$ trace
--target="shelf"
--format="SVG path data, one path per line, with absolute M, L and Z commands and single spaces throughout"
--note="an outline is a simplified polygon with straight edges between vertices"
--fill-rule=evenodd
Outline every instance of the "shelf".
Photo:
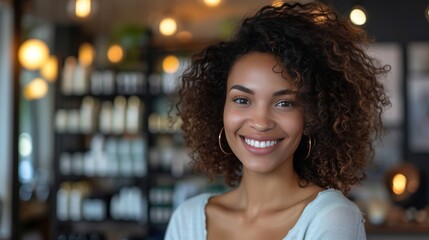
M 135 227 L 142 228 L 146 228 L 147 224 L 148 223 L 143 223 L 135 221 L 127 220 L 119 220 L 105 219 L 107 220 L 97 221 L 80 220 L 78 221 L 62 221 L 58 220 L 58 224 L 61 226 L 70 226 L 81 227 L 85 227 L 89 228 L 98 227 L 101 225 L 104 227 L 115 228 L 137 228 Z
M 129 221 L 121 221 L 107 220 L 99 222 L 91 221 L 58 221 L 57 229 L 60 234 L 75 233 L 100 233 L 111 238 L 108 239 L 127 239 L 126 236 L 137 236 L 146 237 L 149 231 L 148 224 Z
M 149 180 L 149 176 L 80 176 L 72 175 L 68 176 L 62 175 L 58 177 L 61 182 L 66 182 L 87 181 L 111 181 L 130 182 L 145 182 Z
M 378 234 L 409 234 L 416 235 L 429 234 L 429 223 L 422 224 L 416 223 L 404 223 L 398 224 L 400 223 L 396 224 L 389 225 L 385 224 L 380 225 L 366 224 L 366 226 L 365 226 L 367 234 L 377 235 Z
M 171 76 L 163 74 L 155 64 L 166 54 L 172 51 L 161 46 L 144 48 L 151 53 L 141 59 L 148 63 L 146 67 L 138 70 L 139 74 L 144 74 L 144 81 L 136 89 L 132 82 L 126 81 L 129 85 L 125 87 L 124 79 L 115 75 L 128 70 L 118 68 L 100 69 L 100 73 L 106 70 L 107 76 L 98 75 L 84 80 L 89 88 L 65 92 L 74 94 L 64 94 L 60 84 L 66 80 L 59 79 L 56 98 L 54 169 L 55 173 L 53 191 L 59 200 L 53 199 L 53 212 L 61 213 L 53 218 L 53 236 L 96 233 L 109 239 L 129 239 L 136 234 L 142 239 L 162 239 L 172 210 L 172 198 L 175 185 L 179 183 L 183 185 L 196 185 L 200 188 L 204 188 L 200 181 L 186 181 L 190 178 L 201 178 L 188 170 L 184 139 L 178 125 L 171 125 L 169 117 L 175 117 L 175 104 L 178 96 L 173 87 L 165 88 L 163 84 L 171 82 Z M 72 221 L 68 211 L 71 201 L 72 195 L 75 210 L 79 197 L 89 208 L 81 208 L 80 212 L 93 209 L 90 201 L 101 201 L 105 203 L 106 219 L 116 215 L 110 213 L 112 205 L 122 208 L 131 205 L 135 214 L 135 204 L 129 204 L 138 196 L 143 209 L 141 220 L 146 222 L 106 220 L 100 221 Z M 133 173 L 133 176 L 112 175 L 121 171 Z M 102 81 L 102 88 L 98 85 L 105 76 L 109 82 Z M 185 52 L 190 52 L 183 46 L 177 46 Z M 125 120 L 136 118 L 132 123 Z M 118 133 L 120 129 L 128 132 Z M 111 175 L 101 175 L 107 172 Z M 114 72 L 114 77 L 109 72 Z M 97 94 L 103 92 L 109 94 Z
M 43 202 L 32 200 L 33 201 L 23 202 L 20 203 L 20 207 L 22 210 L 20 213 L 20 217 L 21 221 L 25 222 L 33 220 L 39 220 L 42 218 L 46 218 L 48 215 L 48 207 L 46 202 Z
M 140 137 L 146 135 L 142 132 L 136 133 L 130 133 L 126 132 L 120 133 L 110 133 L 92 132 L 88 133 L 76 132 L 56 132 L 55 134 L 62 137 L 68 137 L 72 138 L 79 137 L 90 137 L 96 135 L 100 135 L 108 137 L 116 137 L 131 138 Z
M 140 92 L 136 93 L 120 93 L 114 94 L 116 93 L 103 94 L 99 94 L 87 93 L 80 95 L 71 94 L 69 95 L 62 95 L 63 100 L 67 100 L 82 99 L 85 97 L 91 97 L 102 100 L 112 100 L 118 96 L 128 97 L 135 96 L 142 98 L 143 98 L 150 95 L 149 94 L 144 92 Z

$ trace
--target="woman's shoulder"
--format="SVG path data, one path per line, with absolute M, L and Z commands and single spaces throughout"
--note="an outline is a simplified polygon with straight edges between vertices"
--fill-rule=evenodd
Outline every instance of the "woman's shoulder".
M 338 208 L 349 208 L 359 210 L 358 206 L 352 201 L 345 196 L 343 194 L 341 191 L 333 189 L 329 189 L 319 192 L 318 196 L 309 204 L 313 206 L 311 207 L 327 209 Z
M 311 202 L 307 206 L 304 210 L 300 218 L 294 227 L 285 239 L 299 239 L 305 235 L 311 239 L 365 239 L 365 233 L 363 216 L 361 211 L 357 205 L 346 197 L 339 190 L 330 189 L 319 192 L 317 197 Z
M 180 204 L 174 211 L 173 215 L 175 215 L 175 217 L 180 217 L 178 216 L 189 218 L 189 217 L 202 216 L 204 215 L 205 207 L 209 199 L 209 198 L 214 195 L 210 193 L 202 193 L 195 196 L 189 198 Z
M 346 228 L 352 228 L 352 226 L 356 226 L 363 223 L 363 216 L 362 212 L 358 206 L 352 201 L 346 197 L 343 193 L 337 190 L 331 189 L 321 191 L 318 195 L 307 207 L 302 214 L 307 221 L 309 225 L 317 226 L 320 227 L 326 225 L 336 226 L 338 227 L 343 226 Z
M 186 200 L 177 207 L 173 213 L 168 224 L 165 239 L 171 240 L 188 239 L 203 239 L 205 234 L 205 206 L 208 200 L 213 194 L 205 193 L 197 195 Z
M 189 211 L 203 210 L 205 205 L 206 205 L 208 200 L 213 194 L 207 193 L 203 193 L 192 197 L 186 200 L 177 207 L 176 211 L 185 211 L 189 213 Z

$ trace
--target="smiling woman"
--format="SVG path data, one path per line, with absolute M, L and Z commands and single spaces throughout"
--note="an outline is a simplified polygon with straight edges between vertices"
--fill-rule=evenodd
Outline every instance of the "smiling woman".
M 364 168 L 366 163 L 373 156 L 372 138 L 381 131 L 381 110 L 389 101 L 378 78 L 388 70 L 376 67 L 374 60 L 366 55 L 363 48 L 368 42 L 365 32 L 351 24 L 348 20 L 337 15 L 329 6 L 316 2 L 307 4 L 287 4 L 263 7 L 253 16 L 245 19 L 232 40 L 210 46 L 195 56 L 187 72 L 183 75 L 178 110 L 183 122 L 182 129 L 193 160 L 194 169 L 212 177 L 222 175 L 227 183 L 235 188 L 220 195 L 204 194 L 194 197 L 183 204 L 173 213 L 165 239 L 366 239 L 362 215 L 358 207 L 344 196 L 352 186 L 365 178 Z

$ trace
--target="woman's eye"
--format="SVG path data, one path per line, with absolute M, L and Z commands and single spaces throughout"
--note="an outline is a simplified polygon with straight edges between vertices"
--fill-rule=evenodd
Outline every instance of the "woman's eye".
M 245 98 L 239 97 L 235 98 L 234 97 L 233 101 L 238 104 L 248 104 L 249 102 L 249 100 Z
M 287 100 L 284 100 L 277 102 L 275 106 L 278 107 L 292 107 L 294 105 L 293 102 Z

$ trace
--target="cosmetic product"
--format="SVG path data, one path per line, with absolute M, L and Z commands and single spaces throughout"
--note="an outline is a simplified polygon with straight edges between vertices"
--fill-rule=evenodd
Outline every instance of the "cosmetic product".
M 62 82 L 61 89 L 63 94 L 66 95 L 71 95 L 73 92 L 73 78 L 74 72 L 77 62 L 75 57 L 70 56 L 65 59 L 64 68 L 62 74 Z
M 99 129 L 101 133 L 107 134 L 111 133 L 112 129 L 113 115 L 113 109 L 112 102 L 108 101 L 104 101 L 101 106 L 99 121 Z
M 77 188 L 72 188 L 72 189 L 70 192 L 70 210 L 69 217 L 70 215 L 70 220 L 77 221 L 79 221 L 81 218 L 81 209 L 82 195 L 81 191 Z
M 93 157 L 93 155 L 91 152 L 87 152 L 83 154 L 83 174 L 90 177 L 95 176 L 95 174 L 97 167 L 95 160 Z
M 121 219 L 120 202 L 120 198 L 118 194 L 114 194 L 111 199 L 110 204 L 110 208 L 109 206 L 110 211 L 110 215 L 112 219 L 116 220 L 120 220 Z
M 105 149 L 104 150 L 106 157 L 107 173 L 105 173 L 109 176 L 117 176 L 119 172 L 118 158 L 117 147 L 117 139 L 113 137 L 110 137 L 106 139 Z
M 61 221 L 65 221 L 69 219 L 69 191 L 63 188 L 59 188 L 56 195 L 56 206 L 57 204 L 56 210 L 56 214 L 57 218 Z
M 121 96 L 117 96 L 114 100 L 113 114 L 112 119 L 112 133 L 116 134 L 120 134 L 124 132 L 125 124 L 125 117 L 126 101 L 125 97 Z
M 67 114 L 68 114 L 67 110 L 63 109 L 59 109 L 56 111 L 55 118 L 55 128 L 58 133 L 62 133 L 67 131 Z
M 72 133 L 78 133 L 79 131 L 79 123 L 80 113 L 79 109 L 70 109 L 69 111 L 68 109 L 67 120 L 67 132 Z
M 76 95 L 83 95 L 87 93 L 88 89 L 88 70 L 82 65 L 78 63 L 75 66 L 73 76 L 72 83 L 73 81 L 73 94 Z
M 131 134 L 137 134 L 140 130 L 140 124 L 142 124 L 142 120 L 143 104 L 137 96 L 131 96 L 128 100 L 126 111 L 126 122 L 125 124 L 126 128 L 126 132 L 130 133 Z
M 95 106 L 94 100 L 92 97 L 86 96 L 83 100 L 80 109 L 80 132 L 87 134 L 92 132 L 94 127 L 93 125 L 94 113 L 94 104 Z

